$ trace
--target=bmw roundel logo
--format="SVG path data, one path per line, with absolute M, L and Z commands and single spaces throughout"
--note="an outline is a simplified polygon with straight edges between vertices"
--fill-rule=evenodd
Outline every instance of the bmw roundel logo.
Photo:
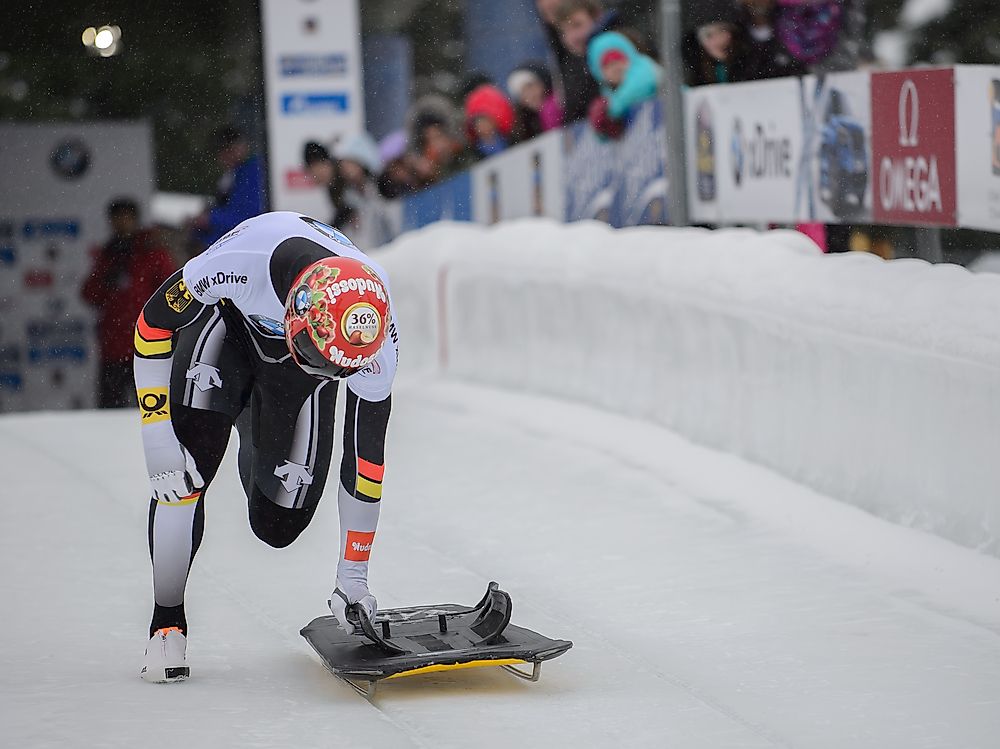
M 74 180 L 84 175 L 89 168 L 91 155 L 89 149 L 83 141 L 78 139 L 70 139 L 59 143 L 51 153 L 50 160 L 53 171 L 62 178 L 68 180 Z
M 293 310 L 298 315 L 305 315 L 310 306 L 310 300 L 311 296 L 309 286 L 303 285 L 296 290 L 293 301 Z

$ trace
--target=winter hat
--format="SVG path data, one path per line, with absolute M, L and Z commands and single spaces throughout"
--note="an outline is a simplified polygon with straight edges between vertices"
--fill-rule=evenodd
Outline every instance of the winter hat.
M 321 144 L 316 142 L 307 142 L 304 147 L 303 154 L 303 161 L 307 166 L 320 161 L 332 161 L 331 157 L 327 148 Z
M 465 112 L 467 128 L 472 136 L 472 123 L 475 118 L 482 116 L 493 120 L 501 134 L 506 137 L 510 135 L 514 124 L 514 111 L 511 104 L 500 89 L 491 85 L 483 85 L 471 92 L 465 102 Z
M 341 143 L 336 146 L 335 151 L 338 159 L 352 161 L 360 165 L 373 175 L 380 174 L 382 167 L 382 161 L 378 146 L 370 135 L 365 132 L 362 132 L 348 137 Z
M 387 164 L 400 158 L 406 153 L 408 145 L 406 132 L 402 129 L 393 132 L 383 138 L 379 143 L 379 150 L 382 163 Z
M 601 54 L 599 62 L 600 66 L 602 67 L 613 62 L 628 62 L 628 57 L 622 50 L 615 48 L 610 48 Z
M 539 75 L 533 70 L 526 68 L 518 68 L 513 71 L 507 79 L 507 90 L 511 97 L 516 101 L 520 99 L 521 93 L 524 87 L 530 83 L 536 82 L 544 86 L 544 83 Z

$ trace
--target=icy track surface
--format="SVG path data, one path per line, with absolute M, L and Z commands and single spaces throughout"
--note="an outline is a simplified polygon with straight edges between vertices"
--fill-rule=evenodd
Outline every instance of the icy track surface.
M 336 492 L 330 489 L 311 527 L 289 550 L 271 550 L 249 532 L 232 449 L 207 499 L 207 529 L 188 590 L 192 680 L 177 685 L 147 685 L 136 677 L 150 608 L 144 469 L 134 413 L 44 414 L 0 417 L 0 461 L 5 484 L 0 509 L 0 561 L 3 565 L 0 709 L 5 747 L 184 747 L 592 747 L 996 749 L 1000 724 L 1000 560 L 873 518 L 732 457 L 699 448 L 658 427 L 555 401 L 430 380 L 404 383 L 395 393 L 382 517 L 373 558 L 372 586 L 382 606 L 476 601 L 491 578 L 513 594 L 515 622 L 576 643 L 570 653 L 545 665 L 540 683 L 523 683 L 495 668 L 417 677 L 384 684 L 375 707 L 327 674 L 297 631 L 325 609 L 337 552 Z

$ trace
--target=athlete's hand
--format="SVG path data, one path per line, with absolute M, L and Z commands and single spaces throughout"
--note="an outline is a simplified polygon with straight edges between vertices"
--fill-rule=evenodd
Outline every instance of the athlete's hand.
M 364 610 L 370 620 L 374 620 L 377 610 L 377 602 L 373 595 L 365 589 L 360 597 L 354 600 L 338 586 L 331 595 L 329 602 L 329 607 L 343 630 L 349 634 L 360 633 L 360 623 L 355 612 L 350 609 L 355 604 Z
M 188 498 L 197 490 L 204 486 L 204 482 L 198 470 L 194 459 L 186 449 L 178 443 L 177 448 L 179 453 L 176 459 L 171 461 L 177 467 L 157 472 L 150 475 L 150 484 L 153 497 L 157 502 L 176 502 Z

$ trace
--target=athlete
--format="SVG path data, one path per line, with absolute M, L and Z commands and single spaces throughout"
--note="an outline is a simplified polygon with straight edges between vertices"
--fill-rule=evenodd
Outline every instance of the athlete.
M 347 608 L 356 603 L 373 617 L 378 606 L 367 585 L 369 556 L 379 514 L 391 387 L 397 364 L 397 339 L 386 273 L 333 227 L 294 212 L 274 212 L 244 221 L 168 279 L 146 304 L 136 324 L 134 369 L 144 450 L 152 493 L 149 512 L 149 544 L 153 570 L 154 607 L 142 675 L 146 681 L 167 682 L 187 678 L 185 590 L 189 569 L 203 536 L 206 493 L 222 460 L 234 424 L 239 434 L 238 472 L 249 503 L 249 523 L 258 538 L 277 549 L 291 544 L 308 525 L 324 490 L 332 454 L 335 402 L 340 380 L 346 380 L 346 412 L 339 486 L 340 554 L 330 608 L 344 629 L 353 632 Z

